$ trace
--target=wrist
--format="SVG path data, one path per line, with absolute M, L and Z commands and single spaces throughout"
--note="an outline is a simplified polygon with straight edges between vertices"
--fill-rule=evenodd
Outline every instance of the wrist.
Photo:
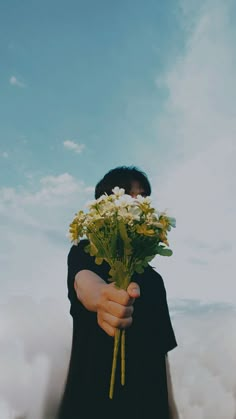
M 84 307 L 90 311 L 97 312 L 103 289 L 106 285 L 105 281 L 92 271 L 87 270 L 83 270 L 78 273 L 75 277 L 74 287 L 78 298 L 80 302 L 84 305 Z

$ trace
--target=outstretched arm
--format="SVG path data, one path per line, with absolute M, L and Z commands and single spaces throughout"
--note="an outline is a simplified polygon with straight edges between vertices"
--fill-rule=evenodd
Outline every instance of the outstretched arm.
M 166 369 L 167 379 L 168 395 L 169 413 L 169 418 L 172 419 L 179 419 L 179 416 L 175 400 L 173 391 L 173 387 L 171 378 L 169 361 L 167 355 L 166 358 Z

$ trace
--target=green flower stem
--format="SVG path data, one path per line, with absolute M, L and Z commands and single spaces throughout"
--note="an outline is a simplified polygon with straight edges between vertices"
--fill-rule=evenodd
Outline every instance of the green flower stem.
M 115 376 L 117 363 L 117 359 L 120 342 L 120 336 L 121 332 L 120 329 L 117 329 L 115 334 L 114 341 L 113 357 L 112 366 L 111 378 L 110 383 L 109 398 L 112 399 L 113 397 L 115 380 Z
M 121 346 L 121 383 L 124 387 L 125 383 L 125 330 L 123 330 L 117 329 L 115 335 L 114 342 L 113 355 L 112 368 L 110 384 L 109 397 L 111 399 L 113 398 L 115 381 L 115 377 L 117 364 L 117 361 L 118 353 Z M 117 281 L 117 276 L 119 280 L 119 274 L 122 273 L 118 269 L 114 269 L 115 275 L 113 277 L 115 283 L 119 283 L 118 289 L 119 288 L 126 290 L 130 282 L 131 275 L 126 275 L 122 277 L 122 281 Z M 124 265 L 125 267 L 125 262 Z
M 125 383 L 125 330 L 122 330 L 121 335 L 121 383 L 124 387 Z

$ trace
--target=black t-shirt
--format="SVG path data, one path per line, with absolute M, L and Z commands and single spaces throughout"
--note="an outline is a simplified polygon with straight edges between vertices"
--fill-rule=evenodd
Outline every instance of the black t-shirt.
M 120 363 L 118 358 L 115 387 L 113 399 L 109 400 L 109 391 L 114 339 L 106 334 L 98 325 L 96 313 L 88 311 L 77 298 L 74 286 L 75 274 L 84 269 L 92 270 L 108 283 L 110 266 L 105 262 L 100 265 L 95 264 L 95 258 L 84 252 L 84 246 L 89 242 L 83 239 L 78 246 L 72 246 L 68 256 L 68 297 L 71 303 L 70 313 L 73 319 L 73 336 L 70 362 L 66 386 L 60 409 L 59 419 L 94 419 L 95 415 L 104 419 L 145 419 L 151 417 L 158 419 L 168 419 L 168 401 L 165 362 L 165 354 L 177 346 L 175 337 L 170 319 L 164 284 L 161 276 L 149 265 L 142 274 L 134 274 L 132 280 L 140 284 L 141 294 L 134 304 L 133 322 L 130 328 L 126 329 L 126 382 L 124 387 L 120 385 Z

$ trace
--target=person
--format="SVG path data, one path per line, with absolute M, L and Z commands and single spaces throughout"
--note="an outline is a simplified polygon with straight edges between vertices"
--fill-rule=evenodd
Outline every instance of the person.
M 173 392 L 168 356 L 168 352 L 176 347 L 177 343 L 171 322 L 163 279 L 159 273 L 149 264 L 142 274 L 134 274 L 132 281 L 129 285 L 127 291 L 115 287 L 114 283 L 109 282 L 109 265 L 105 262 L 100 265 L 95 264 L 95 258 L 84 252 L 84 246 L 88 244 L 88 240 L 81 240 L 78 246 L 72 245 L 68 257 L 68 297 L 71 303 L 70 311 L 73 321 L 73 331 L 72 346 L 67 379 L 57 419 L 92 419 L 99 417 L 106 419 L 144 419 L 152 417 L 156 419 L 178 419 L 178 413 Z M 99 181 L 95 189 L 95 199 L 105 193 L 111 194 L 114 187 L 124 188 L 126 193 L 135 198 L 138 194 L 148 197 L 151 193 L 150 183 L 145 173 L 133 166 L 122 166 L 111 170 Z M 126 382 L 124 386 L 120 385 L 119 365 L 119 356 L 118 361 L 113 399 L 109 399 L 109 390 L 113 350 L 114 336 L 117 328 L 126 329 Z

